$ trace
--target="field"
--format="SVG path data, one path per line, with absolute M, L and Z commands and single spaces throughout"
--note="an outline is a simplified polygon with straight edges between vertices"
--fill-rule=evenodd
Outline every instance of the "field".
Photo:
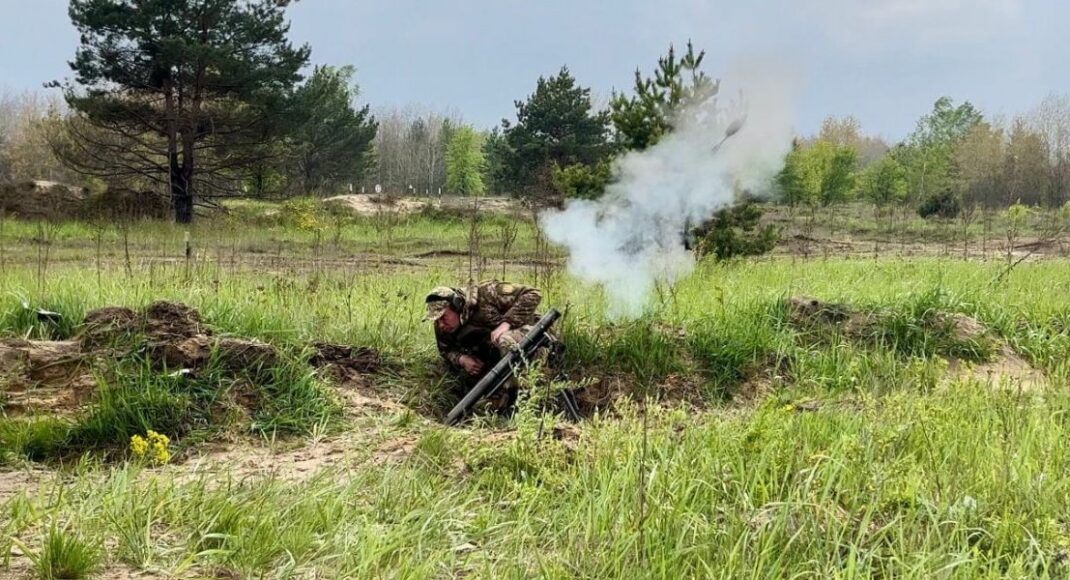
M 645 317 L 629 321 L 611 320 L 601 291 L 580 285 L 563 270 L 561 250 L 545 246 L 531 224 L 487 216 L 475 241 L 464 218 L 436 213 L 319 222 L 308 228 L 270 219 L 253 203 L 191 229 L 192 254 L 185 257 L 184 228 L 147 222 L 124 227 L 1 221 L 0 334 L 7 342 L 77 340 L 85 314 L 104 305 L 140 309 L 163 299 L 193 306 L 214 335 L 263 341 L 279 351 L 272 375 L 231 375 L 210 364 L 193 379 L 158 371 L 137 348 L 94 365 L 92 391 L 76 405 L 55 405 L 54 391 L 20 384 L 0 368 L 6 411 L 0 422 L 0 578 L 97 568 L 103 577 L 503 577 L 1064 577 L 1070 573 L 1070 455 L 1070 271 L 1057 241 L 1040 253 L 1012 246 L 1011 256 L 1027 258 L 1008 271 L 998 218 L 988 231 L 973 223 L 965 258 L 957 225 L 901 220 L 902 235 L 851 209 L 819 229 L 792 232 L 772 257 L 727 263 L 704 261 L 678 286 L 659 289 Z M 550 388 L 578 388 L 586 419 L 576 425 L 542 412 L 543 380 L 510 419 L 483 416 L 457 429 L 439 419 L 456 399 L 454 383 L 441 366 L 423 311 L 423 296 L 431 286 L 463 283 L 471 273 L 541 286 L 549 304 L 566 310 L 567 378 Z M 372 349 L 382 361 L 359 373 L 334 376 L 305 364 L 317 341 Z M 166 457 L 139 454 L 129 439 L 152 429 L 166 434 Z M 1035 243 L 1044 220 L 1038 218 L 1021 243 Z

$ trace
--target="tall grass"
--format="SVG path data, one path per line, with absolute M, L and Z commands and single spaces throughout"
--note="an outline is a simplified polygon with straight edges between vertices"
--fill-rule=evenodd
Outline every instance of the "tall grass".
M 1070 307 L 1070 270 L 1061 262 L 1025 263 L 996 285 L 1000 265 L 948 259 L 704 263 L 672 292 L 654 298 L 646 315 L 632 322 L 610 319 L 604 294 L 560 275 L 542 279 L 548 305 L 571 307 L 562 327 L 572 381 L 592 376 L 616 378 L 656 395 L 684 376 L 703 396 L 703 408 L 625 402 L 585 422 L 575 437 L 525 406 L 511 422 L 488 421 L 449 430 L 415 413 L 373 415 L 353 422 L 344 462 L 296 481 L 204 471 L 185 464 L 149 470 L 125 463 L 77 468 L 63 477 L 63 492 L 47 484 L 22 490 L 0 507 L 4 536 L 31 544 L 52 521 L 74 522 L 108 545 L 108 562 L 177 576 L 674 578 L 686 577 L 1066 577 L 1070 554 L 1068 454 Z M 46 287 L 38 288 L 33 265 L 9 265 L 0 285 L 0 335 L 71 336 L 86 310 L 111 303 L 136 307 L 164 298 L 197 306 L 213 331 L 270 340 L 294 362 L 256 385 L 267 402 L 249 421 L 262 432 L 303 432 L 338 412 L 302 361 L 301 348 L 313 339 L 382 348 L 393 370 L 375 379 L 378 387 L 402 393 L 418 408 L 430 397 L 444 397 L 431 328 L 420 319 L 427 288 L 464 279 L 464 264 L 448 259 L 396 270 L 248 271 L 211 263 L 139 266 L 128 279 L 120 267 L 105 265 L 103 275 L 54 261 Z M 23 458 L 63 444 L 112 445 L 136 431 L 212 423 L 234 384 L 211 372 L 196 381 L 161 376 L 133 359 L 103 380 L 100 398 L 84 415 L 68 421 L 0 418 L 0 446 Z M 1047 374 L 1052 387 L 1027 394 L 947 374 L 946 357 L 988 360 L 1002 340 Z M 784 299 L 805 294 L 875 314 L 871 333 L 859 336 L 833 330 L 817 335 L 792 323 Z M 935 322 L 947 312 L 975 317 L 991 330 L 990 342 L 964 340 Z M 747 405 L 723 404 L 758 377 L 772 384 L 772 396 Z M 27 314 L 24 304 L 62 312 L 67 327 L 49 330 Z M 412 454 L 383 458 L 379 445 L 400 439 L 411 443 Z M 509 277 L 521 283 L 532 279 L 520 270 Z

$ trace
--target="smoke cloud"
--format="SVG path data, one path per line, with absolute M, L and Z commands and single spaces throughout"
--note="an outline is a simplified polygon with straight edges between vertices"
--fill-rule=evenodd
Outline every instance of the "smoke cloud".
M 673 284 L 691 272 L 694 266 L 693 256 L 683 246 L 683 233 L 687 224 L 697 225 L 734 200 L 736 192 L 745 191 L 759 195 L 768 193 L 790 147 L 793 136 L 788 77 L 782 72 L 752 65 L 729 77 L 721 86 L 720 95 L 739 95 L 723 105 L 714 95 L 681 112 L 674 122 L 674 130 L 650 149 L 626 154 L 617 163 L 616 179 L 598 201 L 570 200 L 564 210 L 550 210 L 540 215 L 541 224 L 549 240 L 567 247 L 569 272 L 585 283 L 602 285 L 610 302 L 609 315 L 616 318 L 632 318 L 641 315 L 656 284 Z

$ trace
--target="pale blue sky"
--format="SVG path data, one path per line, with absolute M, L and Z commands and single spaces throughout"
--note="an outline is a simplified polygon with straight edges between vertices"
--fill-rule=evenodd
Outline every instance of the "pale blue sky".
M 1066 0 L 667 0 L 460 0 L 453 2 L 406 0 L 353 1 L 303 0 L 290 9 L 293 40 L 311 43 L 314 63 L 355 64 L 364 99 L 375 106 L 416 104 L 438 109 L 452 108 L 469 121 L 488 128 L 514 112 L 512 101 L 531 93 L 536 79 L 567 64 L 580 81 L 605 99 L 613 88 L 629 88 L 636 66 L 648 72 L 671 41 L 681 45 L 690 38 L 708 53 L 706 70 L 719 78 L 737 62 L 757 58 L 777 61 L 793 69 L 800 82 L 793 99 L 799 130 L 811 133 L 828 114 L 855 114 L 868 132 L 901 139 L 940 94 L 970 100 L 988 112 L 1008 116 L 1028 109 L 1050 92 L 1070 93 L 1070 3 Z M 78 39 L 66 16 L 66 0 L 0 0 L 0 87 L 15 90 L 36 88 L 46 81 L 65 77 Z

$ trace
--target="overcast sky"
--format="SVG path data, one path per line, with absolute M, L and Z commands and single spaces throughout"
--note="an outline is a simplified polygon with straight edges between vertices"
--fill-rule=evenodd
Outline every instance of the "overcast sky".
M 918 117 L 941 95 L 970 100 L 989 113 L 1008 116 L 1029 109 L 1048 93 L 1070 93 L 1070 0 L 665 0 L 456 0 L 452 2 L 405 0 L 303 0 L 290 9 L 293 40 L 311 44 L 313 63 L 355 64 L 363 98 L 374 106 L 421 105 L 439 110 L 452 109 L 477 126 L 490 127 L 514 112 L 513 100 L 530 94 L 538 76 L 553 74 L 564 64 L 603 101 L 613 88 L 629 89 L 636 66 L 648 73 L 671 42 L 682 46 L 689 38 L 708 53 L 705 70 L 714 77 L 724 77 L 741 62 L 772 60 L 793 71 L 798 85 L 792 98 L 799 131 L 812 133 L 826 115 L 856 115 L 866 131 L 897 140 L 911 131 Z M 38 89 L 44 81 L 65 78 L 78 39 L 66 16 L 67 0 L 0 0 L 0 89 Z

